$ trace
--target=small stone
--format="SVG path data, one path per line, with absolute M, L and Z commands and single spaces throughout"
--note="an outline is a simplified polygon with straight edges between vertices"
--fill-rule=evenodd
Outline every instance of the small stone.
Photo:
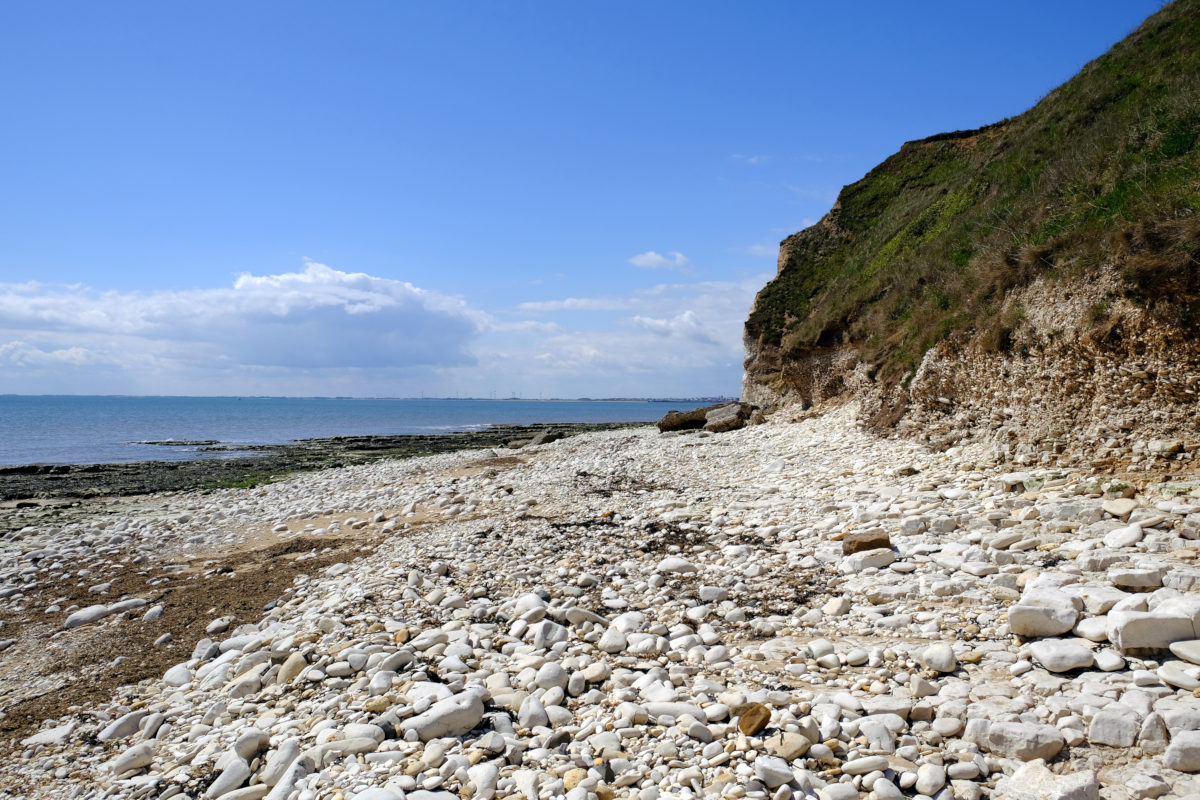
M 698 568 L 693 564 L 685 559 L 674 556 L 663 559 L 656 568 L 656 572 L 661 573 L 685 574 L 698 572 Z
M 858 552 L 843 558 L 839 569 L 844 574 L 851 575 L 859 573 L 866 569 L 871 568 L 881 569 L 893 563 L 896 559 L 896 553 L 886 547 Z
M 1096 773 L 1086 769 L 1074 771 L 1070 774 L 1061 776 L 1052 773 L 1041 758 L 1022 765 L 1010 776 L 1002 778 L 997 785 L 993 796 L 1002 797 L 1006 800 L 1099 800 L 1099 785 Z
M 1167 767 L 1183 772 L 1200 772 L 1200 730 L 1177 732 L 1167 747 L 1163 757 L 1163 762 Z
M 1140 723 L 1137 717 L 1128 710 L 1120 710 L 1107 708 L 1098 712 L 1093 718 L 1088 730 L 1087 738 L 1090 743 L 1125 748 L 1133 746 L 1140 731 Z
M 1079 615 L 1070 597 L 1061 592 L 1053 590 L 1042 590 L 1027 596 L 1023 596 L 1019 602 L 1008 609 L 1008 623 L 1012 633 L 1027 637 L 1055 636 L 1071 630 L 1077 622 Z
M 902 800 L 905 796 L 901 790 L 891 781 L 884 777 L 880 777 L 875 780 L 872 785 L 872 789 L 877 800 Z
M 1139 773 L 1124 779 L 1123 786 L 1133 800 L 1153 800 L 1169 792 L 1171 787 L 1163 780 L 1156 776 L 1144 773 Z
M 248 765 L 239 758 L 235 758 L 229 763 L 208 788 L 203 797 L 212 800 L 224 796 L 242 786 L 249 778 L 252 773 Z
M 1096 668 L 1106 672 L 1112 672 L 1124 669 L 1126 665 L 1125 659 L 1110 649 L 1104 649 L 1097 651 L 1093 654 Z
M 119 775 L 132 770 L 139 770 L 153 763 L 154 742 L 145 742 L 133 746 L 107 764 L 109 769 L 113 774 Z
M 928 669 L 941 673 L 952 673 L 957 667 L 957 659 L 951 646 L 945 642 L 939 642 L 926 647 L 918 656 L 916 660 Z
M 1174 642 L 1196 639 L 1195 629 L 1190 617 L 1179 614 L 1156 611 L 1151 612 L 1115 610 L 1108 612 L 1108 640 L 1124 653 L 1141 650 L 1163 650 Z
M 803 734 L 792 732 L 781 732 L 766 740 L 765 745 L 767 752 L 784 760 L 790 762 L 802 756 L 808 751 L 813 743 Z
M 145 708 L 129 712 L 108 724 L 96 737 L 98 741 L 108 741 L 125 738 L 136 733 L 142 721 L 149 713 Z
M 942 766 L 931 764 L 922 764 L 917 771 L 917 779 L 914 787 L 918 793 L 931 796 L 941 789 L 946 784 L 946 772 Z
M 1040 723 L 1018 722 L 997 722 L 990 725 L 987 732 L 987 744 L 990 751 L 1009 757 L 1025 761 L 1037 759 L 1051 760 L 1061 750 L 1065 743 L 1063 735 L 1059 730 L 1052 726 Z
M 178 687 L 185 685 L 192 680 L 193 673 L 184 662 L 172 667 L 165 672 L 162 679 L 163 683 L 169 686 Z
M 478 694 L 474 692 L 464 692 L 454 696 L 438 701 L 423 713 L 404 721 L 400 726 L 403 731 L 415 731 L 422 741 L 450 736 L 458 736 L 468 732 L 482 721 L 484 709 L 483 704 Z
M 1172 660 L 1165 662 L 1156 671 L 1158 678 L 1168 685 L 1191 691 L 1200 689 L 1200 668 L 1186 662 Z
M 1118 518 L 1126 518 L 1139 505 L 1135 500 L 1127 498 L 1120 498 L 1106 501 L 1101 506 L 1104 511 Z
M 1193 664 L 1200 665 L 1200 639 L 1187 640 L 1174 642 L 1169 645 L 1169 650 L 1177 657 Z
M 755 776 L 765 784 L 768 788 L 773 789 L 791 781 L 793 776 L 789 763 L 780 758 L 766 755 L 760 755 L 755 759 L 754 766 Z
M 1104 536 L 1103 540 L 1106 547 L 1113 549 L 1117 549 L 1134 545 L 1142 539 L 1144 534 L 1141 526 L 1136 524 L 1121 527 L 1113 530 Z
M 618 629 L 610 626 L 602 636 L 597 645 L 599 649 L 606 653 L 614 654 L 619 653 L 624 651 L 628 645 L 627 637 Z
M 567 771 L 563 777 L 563 783 L 565 791 L 570 791 L 580 784 L 587 776 L 587 771 L 579 768 L 575 768 Z
M 1094 657 L 1092 651 L 1086 647 L 1076 643 L 1059 639 L 1047 639 L 1034 642 L 1030 646 L 1030 652 L 1034 659 L 1046 669 L 1052 672 L 1061 672 L 1089 667 L 1094 663 Z
M 842 616 L 849 612 L 852 604 L 850 600 L 844 596 L 840 596 L 831 599 L 824 604 L 821 608 L 822 613 L 828 616 Z
M 68 616 L 64 623 L 64 628 L 70 629 L 89 624 L 105 617 L 109 614 L 107 605 L 92 605 L 79 610 Z
M 892 545 L 888 533 L 881 529 L 875 529 L 868 531 L 856 532 L 848 534 L 841 540 L 843 553 L 847 555 L 875 549 L 890 549 Z
M 841 769 L 843 774 L 852 775 L 860 775 L 879 770 L 880 771 L 888 769 L 890 765 L 887 759 L 881 756 L 867 756 L 847 761 L 843 763 Z
M 739 718 L 738 727 L 741 732 L 748 736 L 755 735 L 765 728 L 770 721 L 771 715 L 770 709 L 761 703 L 750 703 L 739 709 L 735 709 Z

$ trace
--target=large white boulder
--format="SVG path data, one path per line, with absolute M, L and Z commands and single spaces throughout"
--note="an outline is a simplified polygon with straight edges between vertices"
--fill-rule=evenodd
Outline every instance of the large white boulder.
M 464 692 L 437 702 L 424 712 L 403 722 L 400 727 L 404 732 L 415 731 L 422 742 L 436 738 L 459 736 L 468 732 L 482 721 L 484 706 L 478 694 L 474 692 Z
M 1113 610 L 1108 613 L 1108 640 L 1123 652 L 1142 650 L 1165 650 L 1174 642 L 1196 638 L 1196 632 L 1191 617 L 1160 609 L 1153 611 L 1125 611 Z
M 998 783 L 993 796 L 1006 798 L 1006 800 L 1099 800 L 1099 786 L 1097 774 L 1089 770 L 1075 771 L 1068 775 L 1056 775 L 1047 768 L 1044 761 L 1038 759 L 1022 765 L 1010 776 L 1002 778 Z
M 1008 623 L 1011 632 L 1017 635 L 1028 637 L 1056 636 L 1071 630 L 1078 620 L 1079 613 L 1075 605 L 1076 599 L 1062 592 L 1044 589 L 1025 594 L 1017 604 L 1010 607 L 1008 613 Z

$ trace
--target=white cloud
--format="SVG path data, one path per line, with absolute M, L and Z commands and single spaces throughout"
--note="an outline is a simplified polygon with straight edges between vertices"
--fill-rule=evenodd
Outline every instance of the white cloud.
M 752 166 L 757 166 L 765 163 L 770 160 L 770 157 L 766 155 L 757 155 L 733 154 L 732 156 L 733 160 Z
M 479 359 L 482 364 L 500 364 L 517 353 L 526 353 L 523 370 L 528 380 L 588 386 L 581 393 L 597 396 L 645 396 L 671 394 L 736 392 L 740 381 L 743 355 L 742 338 L 743 326 L 754 297 L 770 276 L 763 274 L 736 281 L 709 281 L 664 283 L 616 296 L 581 298 L 521 304 L 517 311 L 555 314 L 562 327 L 558 333 L 519 341 L 507 340 L 501 348 L 495 338 L 483 343 L 483 349 L 497 348 Z M 568 312 L 581 309 L 607 312 L 582 317 Z M 612 389 L 604 392 L 595 388 L 597 382 Z
M 628 307 L 628 300 L 616 298 L 566 298 L 559 300 L 523 302 L 518 306 L 519 310 L 530 312 L 546 312 L 568 310 L 606 311 L 620 310 Z
M 177 373 L 218 370 L 228 374 L 259 368 L 308 369 L 384 368 L 402 369 L 469 364 L 474 359 L 468 347 L 489 323 L 489 317 L 457 298 L 421 289 L 409 283 L 342 271 L 309 261 L 302 271 L 277 275 L 240 275 L 230 288 L 148 292 L 99 291 L 85 286 L 35 283 L 0 284 L 0 344 L 0 364 L 10 369 L 26 368 L 109 366 L 143 374 L 151 361 L 156 371 Z
M 753 244 L 746 249 L 747 254 L 757 256 L 775 256 L 778 252 L 778 247 L 764 244 Z
M 298 271 L 273 275 L 243 274 L 223 287 L 144 292 L 107 291 L 85 286 L 33 282 L 0 284 L 0 391 L 35 393 L 375 395 L 457 394 L 482 397 L 493 391 L 534 396 L 671 396 L 736 392 L 741 378 L 742 327 L 754 296 L 770 275 L 724 281 L 677 281 L 609 295 L 530 302 L 491 314 L 459 298 L 389 279 L 307 263 Z
M 665 338 L 681 338 L 702 344 L 721 346 L 716 336 L 716 331 L 711 329 L 705 322 L 701 320 L 694 310 L 688 309 L 669 318 L 657 318 L 637 315 L 629 320 L 633 325 Z
M 34 367 L 62 365 L 80 366 L 94 364 L 112 363 L 110 360 L 83 347 L 78 346 L 47 350 L 32 346 L 19 340 L 0 345 L 0 363 L 21 367 Z
M 690 266 L 690 260 L 680 252 L 674 251 L 664 255 L 651 250 L 635 255 L 629 259 L 629 263 L 635 266 L 646 269 L 658 269 L 680 271 L 687 271 Z

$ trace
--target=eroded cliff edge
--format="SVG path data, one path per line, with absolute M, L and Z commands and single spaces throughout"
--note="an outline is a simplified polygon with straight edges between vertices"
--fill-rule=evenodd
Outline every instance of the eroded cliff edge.
M 747 359 L 742 399 L 759 405 L 820 404 L 850 398 L 860 401 L 867 423 L 948 443 L 968 434 L 990 436 L 1000 457 L 1024 463 L 1070 463 L 1072 459 L 1154 455 L 1188 459 L 1193 443 L 1200 443 L 1200 148 L 1200 0 L 1176 0 L 1026 113 L 977 130 L 948 133 L 909 143 L 857 182 L 844 188 L 832 210 L 819 223 L 782 241 L 777 276 L 759 293 L 745 329 Z

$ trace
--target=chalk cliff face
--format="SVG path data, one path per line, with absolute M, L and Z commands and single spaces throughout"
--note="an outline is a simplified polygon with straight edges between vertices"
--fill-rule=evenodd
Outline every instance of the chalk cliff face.
M 1069 462 L 1071 453 L 1139 455 L 1200 441 L 1200 48 L 1200 0 L 1177 0 L 1026 113 L 982 129 L 945 134 L 910 143 L 844 191 L 825 219 L 781 242 L 778 274 L 759 294 L 745 328 L 746 361 L 742 400 L 764 406 L 858 400 L 866 423 L 949 442 L 969 432 L 991 436 L 999 456 L 1029 463 Z

